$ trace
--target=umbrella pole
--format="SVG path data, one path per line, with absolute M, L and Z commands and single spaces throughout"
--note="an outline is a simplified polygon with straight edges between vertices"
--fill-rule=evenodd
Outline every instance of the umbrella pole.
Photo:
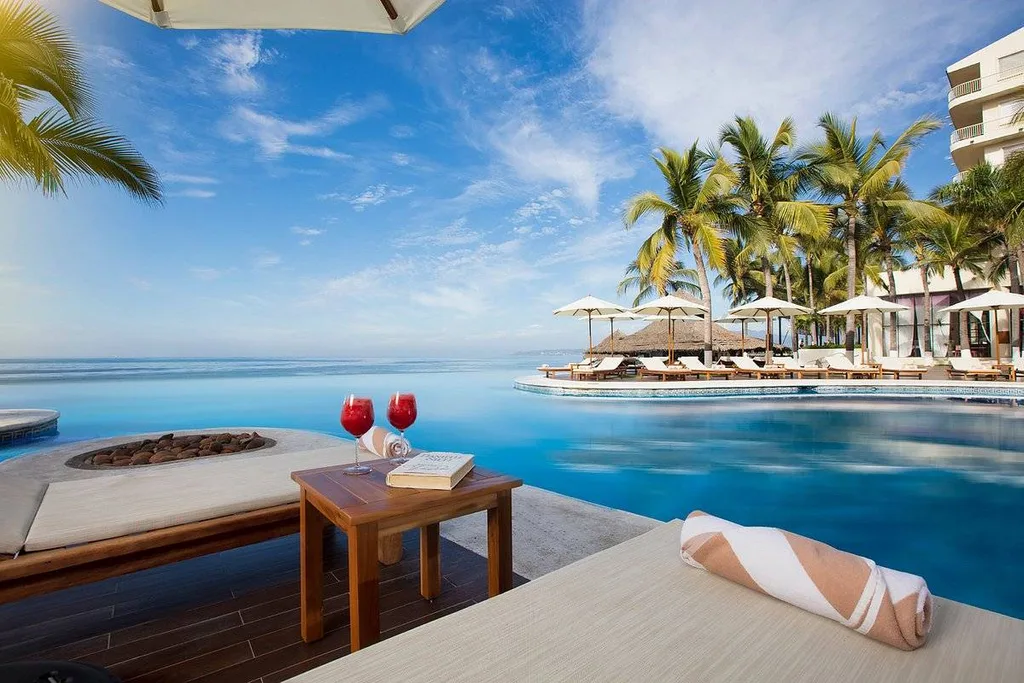
M 592 330 L 592 312 L 588 310 L 588 335 L 589 351 L 588 358 L 592 359 L 593 355 Z
M 745 319 L 741 321 L 741 355 L 745 355 Z
M 868 342 L 867 317 L 867 310 L 862 311 L 861 337 L 862 355 L 862 366 L 866 360 L 866 354 Z
M 611 345 L 611 352 L 613 356 L 615 353 L 615 349 L 614 326 L 614 318 L 609 318 L 611 333 L 610 341 Z
M 997 308 L 993 308 L 990 312 L 991 317 L 990 322 L 990 344 L 993 358 L 997 363 L 999 360 L 998 337 L 998 324 L 996 316 L 997 312 Z
M 771 339 L 771 312 L 766 309 L 766 333 L 765 337 L 766 341 L 765 360 L 765 366 L 772 364 L 772 344 L 767 341 Z
M 669 364 L 671 365 L 674 361 L 674 350 L 673 346 L 674 338 L 672 327 L 671 308 L 668 312 L 668 325 L 669 335 L 668 346 Z

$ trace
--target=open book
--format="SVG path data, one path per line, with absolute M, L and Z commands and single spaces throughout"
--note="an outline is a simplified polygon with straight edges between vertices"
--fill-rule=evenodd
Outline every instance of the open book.
M 386 484 L 391 487 L 406 488 L 452 490 L 473 467 L 473 455 L 441 452 L 425 452 L 400 465 L 386 475 Z

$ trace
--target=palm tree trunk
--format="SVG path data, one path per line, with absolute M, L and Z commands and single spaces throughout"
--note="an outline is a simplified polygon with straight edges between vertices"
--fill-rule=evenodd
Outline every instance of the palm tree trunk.
M 891 250 L 886 253 L 886 262 L 889 290 L 889 296 L 892 302 L 896 302 L 896 284 L 894 274 L 894 262 Z M 893 311 L 890 315 L 889 346 L 889 352 L 896 351 L 898 356 L 898 313 Z
M 959 345 L 961 350 L 970 349 L 969 333 L 968 330 L 967 312 L 962 312 L 958 314 L 959 339 Z M 953 270 L 958 296 L 958 303 L 966 300 L 966 295 L 962 280 L 961 272 L 959 267 L 954 266 Z
M 848 210 L 848 223 L 845 238 L 848 263 L 847 268 L 847 294 L 849 300 L 856 296 L 857 266 L 856 223 L 856 211 Z M 855 314 L 851 312 L 846 315 L 846 327 L 845 346 L 846 354 L 850 362 L 854 362 L 854 332 L 856 325 Z
M 924 352 L 929 353 L 933 353 L 932 340 L 932 305 L 928 277 L 927 268 L 921 266 L 920 270 L 923 292 L 923 340 Z
M 809 301 L 808 304 L 812 311 L 815 307 L 814 290 L 814 281 L 810 255 L 807 255 L 807 262 L 808 292 Z M 820 338 L 818 321 L 816 315 L 813 319 L 813 340 L 816 345 L 820 345 Z
M 704 363 L 709 366 L 712 362 L 712 328 L 713 322 L 711 294 L 707 271 L 702 253 L 697 243 L 692 243 L 692 252 L 697 268 L 698 280 L 704 304 L 708 309 L 704 322 Z
M 792 354 L 795 356 L 799 347 L 797 336 L 796 317 L 791 315 L 789 318 L 790 325 Z M 787 300 L 792 302 L 792 284 L 790 274 L 787 263 L 783 262 L 783 270 L 787 294 Z
M 764 296 L 769 297 L 773 296 L 773 280 L 771 268 L 768 258 L 763 256 L 762 259 L 762 268 L 764 284 Z M 770 362 L 773 343 L 773 338 L 770 314 L 766 318 L 765 347 L 766 345 L 766 363 Z
M 1018 270 L 1020 262 L 1018 255 L 1012 249 L 1008 249 L 1008 266 L 1011 292 L 1021 294 L 1021 286 L 1020 275 Z M 1010 309 L 1008 312 L 1009 334 L 1009 341 L 1011 345 L 1011 355 L 1015 344 L 1019 343 L 1020 317 L 1020 313 L 1019 309 Z
M 830 345 L 832 341 L 831 316 L 826 316 L 825 320 L 826 324 L 825 336 Z

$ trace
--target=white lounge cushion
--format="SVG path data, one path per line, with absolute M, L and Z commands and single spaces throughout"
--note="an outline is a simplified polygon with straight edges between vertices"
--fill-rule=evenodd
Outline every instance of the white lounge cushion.
M 47 487 L 46 483 L 4 474 L 0 479 L 0 555 L 13 555 L 21 550 Z
M 112 538 L 298 501 L 298 486 L 290 478 L 290 472 L 351 462 L 354 458 L 353 446 L 347 445 L 303 452 L 293 452 L 208 463 L 198 462 L 191 466 L 166 470 L 154 469 L 111 476 L 52 483 L 47 490 L 29 531 L 25 546 L 26 551 L 38 551 Z
M 1024 621 L 937 598 L 932 631 L 926 646 L 910 654 L 871 640 L 845 627 L 710 574 L 685 566 L 680 557 L 678 540 L 681 524 L 678 520 L 544 576 L 511 591 L 393 637 L 291 679 L 291 683 L 408 682 L 603 681 L 726 681 L 849 682 L 1019 681 L 1024 667 Z

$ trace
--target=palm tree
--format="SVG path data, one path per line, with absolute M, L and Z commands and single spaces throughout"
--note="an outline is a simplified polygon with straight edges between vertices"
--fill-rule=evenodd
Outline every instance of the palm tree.
M 890 299 L 895 302 L 897 294 L 895 276 L 896 268 L 904 265 L 901 255 L 908 245 L 909 241 L 908 222 L 904 213 L 881 204 L 875 199 L 871 199 L 864 208 L 864 216 L 868 229 L 869 242 L 867 248 L 869 253 L 877 253 L 883 265 L 887 278 L 886 286 Z M 889 190 L 883 197 L 889 199 L 909 199 L 911 195 L 909 188 L 901 178 L 895 178 L 888 185 Z M 890 351 L 898 349 L 898 313 L 890 312 L 889 347 Z
M 706 363 L 711 363 L 712 335 L 711 291 L 707 268 L 721 269 L 724 265 L 725 253 L 722 234 L 723 226 L 730 221 L 734 211 L 742 206 L 742 199 L 731 192 L 739 181 L 736 174 L 724 158 L 699 150 L 696 142 L 682 153 L 668 148 L 660 148 L 661 158 L 652 157 L 667 184 L 665 199 L 652 191 L 643 192 L 630 199 L 623 214 L 624 225 L 628 231 L 645 215 L 654 214 L 660 218 L 660 225 L 640 246 L 636 259 L 637 268 L 657 291 L 665 291 L 678 263 L 678 251 L 687 248 L 694 260 L 703 303 L 709 310 L 705 318 L 704 343 L 704 358 Z
M 992 249 L 998 237 L 975 219 L 966 215 L 953 215 L 946 220 L 921 226 L 918 235 L 930 263 L 937 267 L 949 267 L 953 272 L 959 302 L 967 298 L 961 272 L 966 270 L 978 277 L 983 277 L 990 258 Z M 950 332 L 947 355 L 954 355 L 958 344 L 961 349 L 970 348 L 966 312 L 962 312 L 959 316 L 950 316 Z
M 929 281 L 931 275 L 936 270 L 928 252 L 921 240 L 919 235 L 914 235 L 908 246 L 911 255 L 914 259 L 913 263 L 919 270 L 922 284 L 923 298 L 923 352 L 928 353 L 933 353 L 932 334 L 932 321 L 933 313 Z
M 90 117 L 90 94 L 83 78 L 80 54 L 69 36 L 50 13 L 37 5 L 19 0 L 0 0 L 0 181 L 11 183 L 29 181 L 47 195 L 64 194 L 68 180 L 101 179 L 118 185 L 143 202 L 160 202 L 162 198 L 158 174 L 126 140 Z M 29 119 L 25 119 L 27 108 L 36 108 L 45 101 L 52 105 Z
M 737 189 L 748 207 L 744 219 L 736 223 L 748 241 L 748 248 L 755 250 L 760 258 L 765 286 L 764 296 L 774 296 L 774 282 L 770 260 L 776 255 L 787 283 L 787 298 L 791 300 L 792 288 L 789 268 L 793 261 L 793 243 L 791 238 L 795 235 L 820 235 L 828 230 L 827 208 L 818 203 L 795 199 L 801 187 L 802 169 L 793 159 L 792 152 L 795 145 L 795 128 L 791 118 L 784 118 L 769 141 L 752 117 L 738 117 L 721 129 L 719 143 L 731 146 L 737 156 L 734 165 L 739 181 Z M 766 348 L 773 346 L 770 318 L 766 325 Z M 795 321 L 791 318 L 790 323 L 793 329 Z M 794 351 L 796 337 L 794 328 Z
M 663 296 L 671 292 L 677 292 L 681 291 L 694 296 L 701 296 L 700 286 L 697 282 L 697 270 L 686 267 L 678 260 L 663 288 L 656 287 L 650 280 L 648 274 L 641 271 L 635 259 L 627 267 L 624 278 L 618 285 L 617 294 L 621 297 L 634 290 L 637 292 L 631 304 L 635 307 L 657 296 Z
M 811 165 L 808 171 L 812 174 L 822 196 L 831 200 L 836 208 L 843 210 L 847 220 L 843 237 L 848 265 L 847 272 L 847 295 L 850 299 L 856 294 L 858 253 L 857 220 L 864 205 L 872 201 L 890 209 L 902 211 L 910 218 L 939 220 L 942 212 L 931 204 L 911 199 L 884 198 L 889 191 L 891 181 L 902 173 L 907 157 L 924 136 L 942 125 L 937 119 L 927 116 L 918 119 L 899 135 L 891 145 L 886 144 L 880 132 L 876 131 L 867 139 L 858 136 L 856 117 L 849 124 L 830 112 L 821 117 L 818 124 L 824 135 L 824 140 L 805 151 L 801 157 Z M 852 361 L 854 342 L 854 313 L 847 314 L 846 342 L 847 355 Z

